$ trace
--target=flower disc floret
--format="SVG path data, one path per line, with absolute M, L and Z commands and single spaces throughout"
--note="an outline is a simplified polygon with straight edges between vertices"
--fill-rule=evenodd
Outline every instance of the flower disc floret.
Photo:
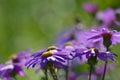
M 49 47 L 48 47 L 47 51 L 52 50 L 56 50 L 58 48 L 55 46 L 51 46 Z
M 97 54 L 99 53 L 98 49 L 94 48 L 90 48 L 91 52 Z
M 47 52 L 45 52 L 40 56 L 45 57 L 49 57 L 53 55 L 53 53 L 49 51 Z

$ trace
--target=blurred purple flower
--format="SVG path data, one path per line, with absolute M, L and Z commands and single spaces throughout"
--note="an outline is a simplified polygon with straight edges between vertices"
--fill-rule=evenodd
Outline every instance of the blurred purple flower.
M 31 49 L 27 49 L 27 50 L 21 52 L 16 55 L 12 55 L 11 58 L 11 59 L 14 65 L 15 64 L 16 64 L 22 67 L 24 67 L 26 62 L 30 59 L 31 53 L 30 55 Z
M 0 67 L 0 74 L 2 77 L 7 79 L 8 80 L 14 80 L 15 76 L 17 75 L 24 76 L 25 74 L 24 70 L 22 69 L 24 66 L 26 62 L 30 57 L 30 54 L 29 54 L 31 50 L 25 50 L 25 51 L 18 53 L 20 54 L 10 56 L 11 59 L 4 64 L 1 64 Z
M 21 68 L 22 67 L 15 64 L 6 64 L 4 65 L 0 68 L 0 74 L 2 77 L 7 79 L 8 80 L 14 80 L 15 76 L 17 75 L 24 76 L 25 74 L 24 70 Z
M 88 80 L 88 75 L 90 74 L 85 72 L 83 73 L 82 73 L 79 75 L 78 76 L 76 79 L 77 80 Z M 91 80 L 98 80 L 96 75 L 94 74 L 91 75 Z
M 89 40 L 96 40 L 104 42 L 102 43 L 105 44 L 109 42 L 109 44 L 115 45 L 116 44 L 119 42 L 120 42 L 120 32 L 118 32 L 115 30 L 109 30 L 106 28 L 102 28 L 98 30 L 97 29 L 93 29 L 91 30 L 91 34 L 88 39 Z
M 85 10 L 89 13 L 95 13 L 98 9 L 98 5 L 93 3 L 85 3 L 83 6 L 84 10 Z
M 72 71 L 69 75 L 69 80 L 76 80 L 77 76 L 77 74 L 73 72 Z
M 76 40 L 76 36 L 75 36 L 77 32 L 80 30 L 78 28 L 76 28 L 77 25 L 76 26 L 74 26 L 75 28 L 70 28 L 66 30 L 64 32 L 62 32 L 62 34 L 59 35 L 56 41 L 56 43 L 54 44 L 61 45 L 61 44 L 64 44 L 70 41 L 73 41 Z M 78 24 L 79 25 L 79 24 Z
M 75 47 L 74 42 L 67 42 L 63 47 L 61 53 L 68 54 L 68 58 L 71 59 L 73 59 L 74 58 L 76 54 L 76 50 Z
M 89 30 L 82 30 L 84 31 L 77 32 L 76 36 L 77 42 L 77 46 L 78 44 L 80 48 L 84 50 L 89 48 L 93 48 L 93 47 L 98 49 L 102 51 L 106 50 L 105 49 L 105 48 L 102 43 L 103 42 L 98 39 L 94 39 L 90 40 L 89 38 L 93 35 L 96 35 L 94 33 Z
M 117 20 L 116 14 L 118 13 L 118 10 L 116 11 L 111 8 L 106 9 L 108 10 L 98 12 L 96 15 L 96 17 L 97 19 L 102 21 L 103 22 L 102 25 L 107 27 L 108 26 L 109 26 L 114 23 L 115 24 L 120 25 L 120 22 L 118 21 Z
M 104 65 L 97 67 L 95 73 L 98 75 L 102 75 L 104 72 Z M 107 66 L 106 72 L 110 72 L 109 71 L 114 69 L 115 68 L 115 64 L 113 63 L 111 63 L 107 65 Z

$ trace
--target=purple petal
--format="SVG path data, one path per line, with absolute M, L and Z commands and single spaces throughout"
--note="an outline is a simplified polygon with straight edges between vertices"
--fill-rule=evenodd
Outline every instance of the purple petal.
M 41 64 L 42 67 L 45 67 L 47 65 L 48 61 L 49 60 L 43 59 L 40 64 Z
M 115 61 L 114 56 L 117 56 L 117 54 L 110 52 L 102 52 L 98 54 L 98 56 L 101 60 L 106 61 L 107 61 L 108 58 L 112 60 L 113 61 Z
M 98 58 L 104 61 L 107 61 L 107 57 L 106 53 L 99 53 L 98 56 Z
M 65 62 L 65 59 L 59 56 L 53 56 L 55 57 L 57 61 Z

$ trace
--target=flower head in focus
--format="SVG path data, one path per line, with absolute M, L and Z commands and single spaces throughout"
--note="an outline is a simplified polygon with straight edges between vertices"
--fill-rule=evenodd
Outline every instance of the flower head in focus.
M 26 65 L 28 68 L 30 67 L 41 66 L 39 67 L 44 68 L 48 66 L 50 65 L 48 64 L 54 64 L 55 66 L 64 65 L 66 63 L 66 59 L 70 59 L 67 57 L 69 55 L 62 52 L 61 53 L 61 49 L 59 49 L 55 46 L 51 46 L 49 47 L 47 48 L 49 49 L 41 50 L 38 52 L 37 52 L 31 56 L 33 58 L 27 62 Z

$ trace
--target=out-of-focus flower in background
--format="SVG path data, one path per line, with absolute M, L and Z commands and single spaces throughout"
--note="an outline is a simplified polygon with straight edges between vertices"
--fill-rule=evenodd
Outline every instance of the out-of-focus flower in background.
M 23 69 L 25 66 L 25 64 L 30 57 L 30 54 L 31 50 L 29 49 L 27 50 L 26 50 L 22 52 L 20 52 L 20 53 L 16 55 L 12 55 L 10 56 L 10 60 L 9 60 L 5 63 L 0 65 L 0 76 L 8 80 L 14 80 L 16 77 L 16 75 L 25 76 L 25 73 Z
M 88 12 L 89 13 L 93 13 L 97 12 L 99 6 L 98 5 L 98 4 L 87 2 L 89 3 L 84 3 L 83 6 L 84 10 Z
M 101 20 L 102 22 L 102 26 L 104 26 L 108 27 L 112 25 L 112 24 L 120 26 L 118 25 L 120 25 L 120 21 L 117 20 L 117 18 L 116 14 L 120 13 L 119 12 L 119 8 L 118 10 L 111 9 L 113 8 L 109 8 L 104 11 L 101 11 L 97 12 L 96 17 L 97 20 Z
M 114 45 L 120 42 L 120 32 L 118 32 L 115 30 L 110 30 L 106 28 L 102 28 L 98 30 L 94 29 L 91 30 L 92 35 L 90 37 L 89 35 L 89 40 L 92 39 L 93 40 L 97 40 L 102 41 L 104 46 L 107 45 L 112 45 L 110 44 Z

